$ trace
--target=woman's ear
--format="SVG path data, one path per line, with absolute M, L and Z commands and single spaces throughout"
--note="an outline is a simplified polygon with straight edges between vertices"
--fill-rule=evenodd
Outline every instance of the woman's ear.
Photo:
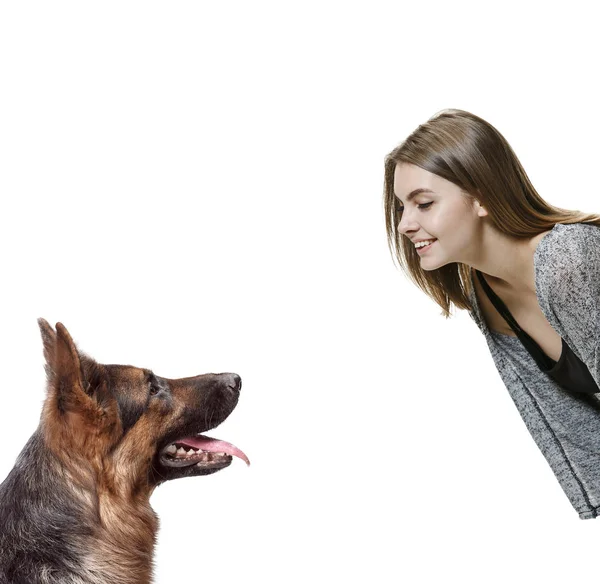
M 486 208 L 483 205 L 482 207 L 481 203 L 477 200 L 476 199 L 475 204 L 477 211 L 477 215 L 480 217 L 484 217 L 488 216 L 488 212 Z

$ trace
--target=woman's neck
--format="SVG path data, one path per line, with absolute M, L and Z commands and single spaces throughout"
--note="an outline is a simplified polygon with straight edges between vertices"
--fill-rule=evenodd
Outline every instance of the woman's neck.
M 517 294 L 535 294 L 534 254 L 541 240 L 549 231 L 541 233 L 529 239 L 517 239 L 511 238 L 491 228 L 483 230 L 481 240 L 477 248 L 466 263 L 472 267 L 488 276 L 488 280 L 498 288 Z

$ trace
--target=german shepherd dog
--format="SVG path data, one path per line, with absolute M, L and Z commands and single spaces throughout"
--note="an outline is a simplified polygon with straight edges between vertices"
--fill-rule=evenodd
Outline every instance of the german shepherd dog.
M 174 380 L 158 377 L 150 370 L 129 366 L 100 364 L 78 350 L 65 327 L 58 322 L 55 330 L 44 320 L 40 318 L 48 386 L 39 426 L 20 454 L 13 469 L 0 487 L 0 584 L 146 584 L 152 581 L 152 559 L 158 524 L 157 518 L 148 501 L 156 486 L 171 479 L 211 474 L 230 465 L 234 455 L 249 463 L 245 454 L 231 444 L 200 435 L 224 421 L 237 404 L 241 386 L 240 377 L 232 373 L 210 374 Z

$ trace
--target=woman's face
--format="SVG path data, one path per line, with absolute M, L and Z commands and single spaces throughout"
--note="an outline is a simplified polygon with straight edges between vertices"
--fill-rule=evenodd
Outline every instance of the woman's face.
M 468 196 L 456 185 L 415 165 L 404 163 L 396 164 L 394 179 L 394 192 L 404 210 L 397 230 L 416 244 L 416 250 L 421 260 L 420 265 L 426 271 L 434 270 L 454 261 L 471 265 L 481 241 L 482 217 L 488 214 L 474 198 Z

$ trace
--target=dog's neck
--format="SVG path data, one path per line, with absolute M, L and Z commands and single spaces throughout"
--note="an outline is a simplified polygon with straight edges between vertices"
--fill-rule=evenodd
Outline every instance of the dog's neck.
M 110 494 L 99 494 L 96 529 L 92 538 L 88 560 L 90 569 L 104 574 L 107 582 L 118 584 L 148 584 L 152 578 L 152 562 L 158 523 L 158 518 L 147 502 L 122 501 Z
M 44 443 L 40 432 L 36 432 L 23 449 L 14 468 L 0 488 L 0 524 L 6 546 L 0 554 L 0 582 L 4 569 L 24 569 L 22 544 L 10 546 L 9 541 L 20 542 L 25 536 L 30 546 L 27 555 L 27 572 L 22 581 L 43 582 L 37 576 L 45 572 L 57 575 L 43 580 L 48 584 L 69 581 L 91 584 L 149 584 L 152 579 L 152 558 L 158 524 L 158 520 L 149 503 L 149 495 L 141 492 L 125 498 L 94 481 L 92 468 L 78 468 L 76 460 L 68 456 L 57 457 Z
M 95 574 L 103 574 L 105 579 L 100 581 L 118 584 L 148 584 L 151 580 L 153 555 L 159 520 L 148 502 L 153 489 L 147 481 L 133 482 L 130 475 L 132 468 L 121 469 L 107 453 L 95 452 L 84 457 L 77 455 L 78 450 L 73 449 L 73 454 L 66 464 L 64 457 L 56 456 L 56 447 L 67 448 L 66 444 L 49 443 L 49 450 L 55 453 L 55 460 L 61 472 L 68 476 L 72 497 L 79 501 L 83 516 L 81 520 L 91 528 L 88 538 L 87 570 Z

